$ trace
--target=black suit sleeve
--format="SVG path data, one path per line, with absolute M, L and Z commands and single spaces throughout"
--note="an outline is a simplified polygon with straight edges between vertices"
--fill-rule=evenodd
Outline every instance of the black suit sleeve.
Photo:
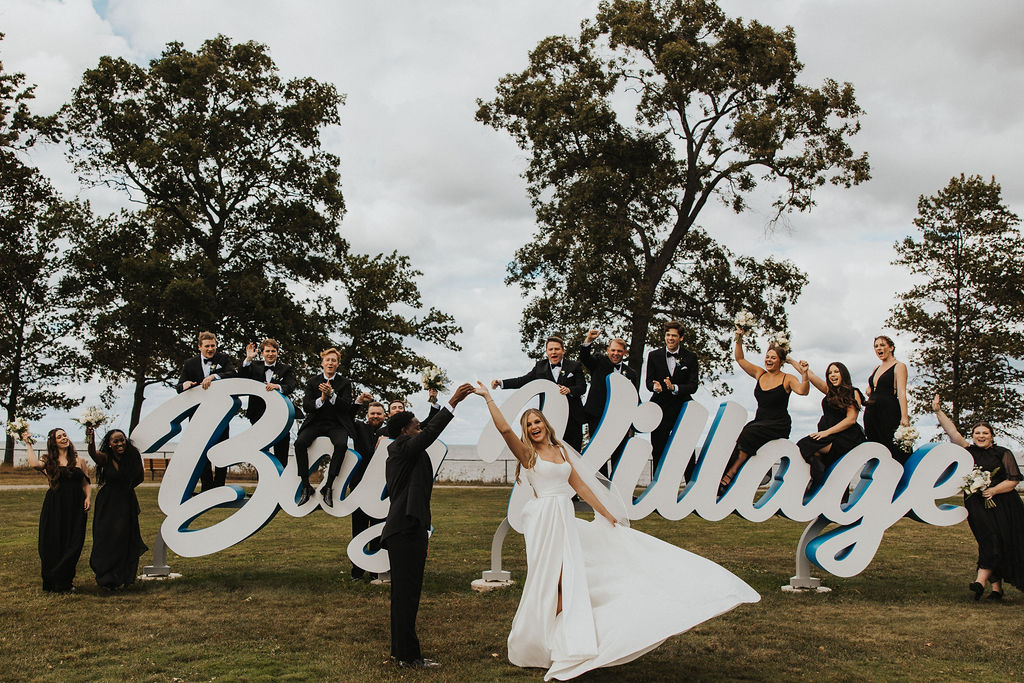
M 579 359 L 583 366 L 584 366 L 593 374 L 596 369 L 596 360 L 593 354 L 593 344 L 589 345 L 581 345 L 579 355 Z
M 280 382 L 278 382 L 281 388 L 280 390 L 283 395 L 288 396 L 293 393 L 296 387 L 296 382 L 294 370 L 291 366 L 283 366 L 281 374 L 279 376 Z
M 654 381 L 659 381 L 664 378 L 664 375 L 658 376 L 657 375 L 661 374 L 657 372 L 657 362 L 656 355 L 659 350 L 654 350 L 648 354 L 646 366 L 646 374 L 645 385 L 648 391 L 654 393 Z
M 197 359 L 193 358 L 186 361 L 183 365 L 178 383 L 177 383 L 176 388 L 177 392 L 181 393 L 185 391 L 184 384 L 188 381 L 195 381 L 192 377 L 192 369 L 191 367 Z
M 307 381 L 304 394 L 303 403 L 303 410 L 307 418 L 311 416 L 317 412 L 316 401 L 320 396 L 321 393 L 319 387 L 320 381 L 320 376 L 316 375 Z
M 428 448 L 440 435 L 443 430 L 454 416 L 453 411 L 441 409 L 427 424 L 421 423 L 421 430 L 406 441 L 403 447 L 404 455 L 412 454 L 416 454 Z
M 689 352 L 687 355 L 687 363 L 686 374 L 683 382 L 679 384 L 679 388 L 678 393 L 682 395 L 691 395 L 697 391 L 699 384 L 699 372 L 696 354 Z
M 538 367 L 536 366 L 526 374 L 520 377 L 505 379 L 501 381 L 501 389 L 516 389 L 520 388 L 534 379 L 539 377 Z
M 586 381 L 581 367 L 578 363 L 568 364 L 563 361 L 563 369 L 559 376 L 560 384 L 562 384 L 570 389 L 570 396 L 578 398 L 582 396 L 586 390 Z M 571 378 L 566 376 L 572 374 Z

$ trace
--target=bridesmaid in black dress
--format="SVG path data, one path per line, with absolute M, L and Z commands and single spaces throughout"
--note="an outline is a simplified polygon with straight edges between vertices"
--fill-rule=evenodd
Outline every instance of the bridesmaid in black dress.
M 894 443 L 893 434 L 899 426 L 908 426 L 910 423 L 906 392 L 908 373 L 906 365 L 893 357 L 895 347 L 892 339 L 886 336 L 879 336 L 874 339 L 874 350 L 880 362 L 868 379 L 868 398 L 864 413 L 864 432 L 867 440 L 879 443 L 887 447 L 895 460 L 904 465 L 910 455 Z
M 865 434 L 856 420 L 864 399 L 859 390 L 853 387 L 849 371 L 843 363 L 833 362 L 827 368 L 824 380 L 808 370 L 808 377 L 812 385 L 825 395 L 821 403 L 822 415 L 817 424 L 818 431 L 801 439 L 797 444 L 803 458 L 809 463 L 811 472 L 811 490 L 816 490 L 823 482 L 830 467 L 840 458 L 865 440 Z
M 100 587 L 112 590 L 135 582 L 139 560 L 147 548 L 141 536 L 138 517 L 140 510 L 134 488 L 144 480 L 144 471 L 141 454 L 120 429 L 108 431 L 97 451 L 92 427 L 86 427 L 89 438 L 89 455 L 96 462 L 98 481 L 101 485 L 95 503 L 93 530 L 93 542 L 90 563 Z
M 734 355 L 736 361 L 744 371 L 756 380 L 754 395 L 758 406 L 754 419 L 745 425 L 739 436 L 727 470 L 720 481 L 720 491 L 728 487 L 745 461 L 766 443 L 775 439 L 789 437 L 792 423 L 788 411 L 788 401 L 791 391 L 803 396 L 809 394 L 808 366 L 806 362 L 790 362 L 800 371 L 802 380 L 782 371 L 782 365 L 786 362 L 788 350 L 774 345 L 770 346 L 766 354 L 763 368 L 745 360 L 742 345 L 742 338 L 746 331 L 738 327 L 735 334 Z
M 26 445 L 29 466 L 43 472 L 49 481 L 49 488 L 45 496 L 40 516 L 38 547 L 44 591 L 64 593 L 73 591 L 73 581 L 85 538 L 87 512 L 90 506 L 91 482 L 83 469 L 84 463 L 78 459 L 77 453 L 65 430 L 57 428 L 50 431 L 47 438 L 47 451 L 42 460 L 37 458 L 27 433 L 22 435 Z
M 987 581 L 992 584 L 988 599 L 1000 601 L 1003 597 L 1002 583 L 1005 581 L 1024 591 L 1024 503 L 1014 488 L 1023 480 L 1012 451 L 994 444 L 992 426 L 985 422 L 976 423 L 971 431 L 973 444 L 968 444 L 949 417 L 942 413 L 940 399 L 936 393 L 932 406 L 940 424 L 952 442 L 965 448 L 970 452 L 976 466 L 992 473 L 992 483 L 988 488 L 966 497 L 964 502 L 968 513 L 968 523 L 977 541 L 979 550 L 976 579 L 968 587 L 974 594 L 974 600 L 980 599 Z M 985 500 L 995 501 L 995 507 L 985 508 Z

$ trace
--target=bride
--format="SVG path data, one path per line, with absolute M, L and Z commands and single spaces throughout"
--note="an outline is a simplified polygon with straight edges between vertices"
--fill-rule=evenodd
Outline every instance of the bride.
M 621 524 L 608 509 L 615 503 L 602 488 L 601 495 L 584 480 L 597 481 L 581 468 L 581 461 L 560 443 L 542 412 L 533 408 L 524 412 L 521 419 L 522 436 L 516 436 L 483 383 L 475 391 L 485 399 L 494 424 L 518 461 L 516 479 L 523 473 L 535 496 L 522 511 L 528 570 L 521 599 L 508 638 L 508 658 L 515 666 L 548 668 L 545 679 L 567 680 L 592 669 L 628 663 L 655 648 L 667 639 L 742 603 L 759 601 L 760 596 L 747 584 L 717 564 Z M 593 522 L 576 519 L 571 498 L 575 492 L 597 512 Z

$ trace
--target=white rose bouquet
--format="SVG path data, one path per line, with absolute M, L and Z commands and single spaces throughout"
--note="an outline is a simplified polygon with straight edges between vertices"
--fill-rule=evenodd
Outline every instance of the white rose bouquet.
M 429 390 L 433 389 L 439 392 L 444 392 L 449 379 L 445 372 L 436 366 L 429 366 L 423 373 L 421 377 L 423 388 Z
M 964 477 L 963 484 L 960 489 L 967 498 L 988 488 L 992 482 L 992 476 L 999 468 L 990 472 L 982 469 L 976 465 L 971 472 Z M 995 501 L 991 499 L 986 499 L 984 503 L 985 508 L 994 508 L 997 506 Z
M 910 453 L 913 451 L 916 442 L 919 437 L 919 433 L 912 424 L 907 426 L 901 426 L 896 429 L 893 438 L 896 445 L 905 452 Z
M 7 422 L 6 426 L 7 434 L 17 440 L 24 440 L 33 445 L 35 441 L 30 432 L 30 427 L 27 421 L 23 418 L 15 418 L 12 422 Z M 24 435 L 28 438 L 23 439 Z
M 753 328 L 756 320 L 753 314 L 746 310 L 741 310 L 736 316 L 734 322 L 737 327 L 747 332 Z
M 772 334 L 768 339 L 769 345 L 779 347 L 788 354 L 790 351 L 790 340 L 787 332 L 780 331 Z
M 111 421 L 111 418 L 104 413 L 98 406 L 89 406 L 80 418 L 74 418 L 72 419 L 85 427 L 92 427 L 94 430 L 100 426 Z M 87 443 L 93 443 L 93 435 L 86 434 Z

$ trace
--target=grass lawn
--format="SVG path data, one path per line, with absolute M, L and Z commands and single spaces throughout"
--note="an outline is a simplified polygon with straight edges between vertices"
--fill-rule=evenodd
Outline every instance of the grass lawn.
M 198 558 L 169 557 L 169 564 L 183 579 L 142 583 L 112 596 L 99 593 L 88 565 L 89 538 L 78 569 L 79 592 L 61 597 L 42 593 L 36 544 L 42 490 L 0 490 L 0 680 L 204 681 L 209 680 L 404 680 L 473 681 L 542 679 L 542 670 L 520 670 L 507 663 L 505 640 L 519 597 L 526 566 L 522 538 L 514 533 L 506 542 L 504 565 L 518 582 L 513 588 L 480 595 L 469 584 L 488 568 L 491 536 L 503 517 L 508 489 L 463 487 L 435 489 L 433 509 L 437 531 L 431 544 L 418 627 L 425 654 L 442 662 L 442 669 L 429 672 L 400 671 L 388 663 L 388 588 L 349 580 L 344 549 L 350 537 L 349 523 L 318 512 L 301 520 L 281 514 L 248 541 L 215 555 Z M 966 587 L 973 578 L 977 548 L 966 524 L 938 529 L 905 519 L 889 530 L 873 563 L 859 576 L 848 579 L 823 576 L 832 593 L 795 595 L 779 591 L 795 570 L 793 556 L 803 525 L 779 518 L 758 525 L 735 517 L 712 524 L 691 516 L 677 523 L 653 516 L 633 526 L 719 562 L 748 582 L 763 596 L 760 604 L 743 606 L 671 640 L 634 663 L 585 675 L 591 681 L 712 680 L 1019 680 L 1024 678 L 1024 595 L 1008 587 L 1006 604 L 973 603 Z M 139 489 L 144 537 L 150 546 L 161 519 L 154 487 Z

